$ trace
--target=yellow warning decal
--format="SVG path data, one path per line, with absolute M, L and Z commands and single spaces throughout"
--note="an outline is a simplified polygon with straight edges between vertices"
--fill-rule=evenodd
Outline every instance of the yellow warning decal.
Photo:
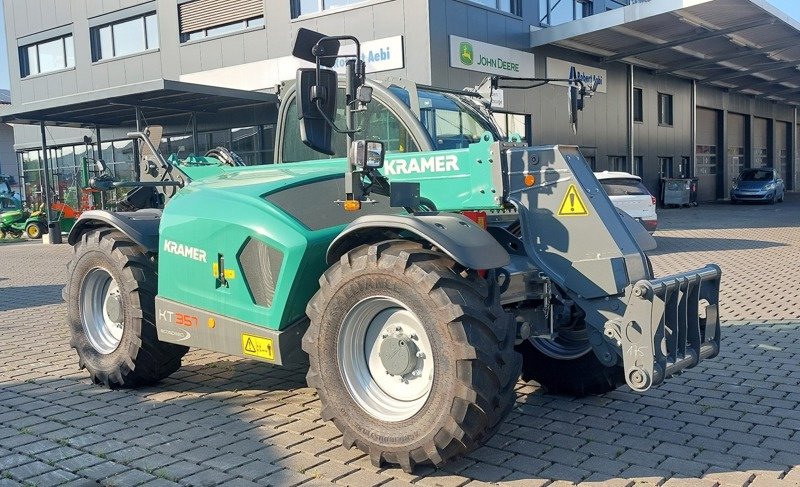
M 274 352 L 273 341 L 272 339 L 246 334 L 241 334 L 242 344 L 242 350 L 244 355 L 249 355 L 268 360 L 275 360 Z
M 231 269 L 225 269 L 225 278 L 229 280 L 235 279 L 236 277 L 235 270 Z M 218 263 L 213 263 L 212 267 L 212 271 L 214 276 L 217 277 L 219 276 L 219 268 Z
M 558 216 L 586 216 L 589 214 L 586 206 L 583 202 L 579 194 L 575 185 L 571 184 L 568 189 L 563 201 L 558 212 Z

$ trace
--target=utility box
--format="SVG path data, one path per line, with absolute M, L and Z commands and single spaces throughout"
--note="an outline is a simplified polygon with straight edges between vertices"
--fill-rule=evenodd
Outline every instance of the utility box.
M 692 179 L 674 178 L 665 178 L 663 184 L 663 195 L 662 204 L 665 206 L 679 206 L 677 207 L 688 206 L 691 204 L 692 186 Z M 693 186 L 696 188 L 696 181 Z

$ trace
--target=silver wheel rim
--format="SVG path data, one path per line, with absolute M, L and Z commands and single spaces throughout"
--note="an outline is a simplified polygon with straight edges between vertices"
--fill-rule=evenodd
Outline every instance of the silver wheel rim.
M 124 329 L 124 321 L 119 287 L 114 279 L 105 269 L 95 268 L 90 271 L 83 280 L 81 291 L 81 318 L 84 331 L 87 338 L 94 349 L 101 354 L 110 354 L 118 348 Z
M 539 351 L 548 357 L 560 360 L 573 360 L 581 357 L 592 351 L 592 347 L 588 340 L 586 329 L 584 328 L 561 329 L 555 339 L 529 338 L 531 344 Z
M 429 397 L 434 377 L 434 366 L 430 340 L 418 317 L 399 301 L 388 297 L 371 297 L 361 301 L 351 308 L 345 317 L 339 332 L 337 348 L 338 355 L 337 360 L 344 383 L 350 395 L 362 409 L 372 416 L 382 421 L 396 422 L 408 419 L 420 411 Z M 413 352 L 414 358 L 409 362 L 414 368 L 405 374 L 393 374 L 388 371 L 380 354 L 386 340 L 392 340 L 396 343 L 407 342 L 401 352 Z

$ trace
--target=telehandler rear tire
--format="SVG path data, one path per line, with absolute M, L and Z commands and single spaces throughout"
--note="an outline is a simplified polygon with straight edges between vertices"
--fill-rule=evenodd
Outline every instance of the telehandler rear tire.
M 328 269 L 320 280 L 320 289 L 306 308 L 311 324 L 302 342 L 311 362 L 306 381 L 319 393 L 323 419 L 334 423 L 342 433 L 344 447 L 356 447 L 369 454 L 374 466 L 392 462 L 410 473 L 416 464 L 427 463 L 438 465 L 474 449 L 490 439 L 513 406 L 521 361 L 514 349 L 515 329 L 512 321 L 499 305 L 499 296 L 476 271 L 465 269 L 449 258 L 416 242 L 396 240 L 357 247 Z
M 517 350 L 523 357 L 522 380 L 534 380 L 545 388 L 548 393 L 575 396 L 583 396 L 591 394 L 602 394 L 616 389 L 625 383 L 623 367 L 619 364 L 609 367 L 600 362 L 590 346 L 587 352 L 576 358 L 555 358 L 546 354 L 529 340 L 525 340 L 522 344 L 517 346 Z
M 87 369 L 93 382 L 112 388 L 120 387 L 131 388 L 158 382 L 178 370 L 188 347 L 158 341 L 155 323 L 155 297 L 157 293 L 157 268 L 155 258 L 145 254 L 139 246 L 122 233 L 114 229 L 104 228 L 86 232 L 75 246 L 72 259 L 68 265 L 69 278 L 63 293 L 68 309 L 68 322 L 71 333 L 70 345 L 78 351 L 79 367 Z

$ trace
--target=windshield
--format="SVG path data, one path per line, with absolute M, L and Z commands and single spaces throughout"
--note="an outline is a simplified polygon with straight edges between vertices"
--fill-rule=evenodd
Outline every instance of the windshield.
M 496 139 L 501 138 L 496 127 L 476 110 L 460 100 L 458 96 L 453 94 L 428 90 L 418 90 L 420 113 L 420 121 L 430 135 L 435 149 L 440 150 L 466 148 L 471 144 L 479 141 L 484 132 L 490 131 Z M 394 86 L 388 88 L 409 107 L 409 95 L 407 90 Z
M 742 173 L 740 177 L 740 181 L 755 182 L 764 182 L 771 181 L 773 178 L 772 171 L 768 170 L 747 170 Z
M 648 195 L 650 194 L 646 187 L 637 179 L 624 178 L 600 179 L 601 184 L 609 196 L 643 195 Z

